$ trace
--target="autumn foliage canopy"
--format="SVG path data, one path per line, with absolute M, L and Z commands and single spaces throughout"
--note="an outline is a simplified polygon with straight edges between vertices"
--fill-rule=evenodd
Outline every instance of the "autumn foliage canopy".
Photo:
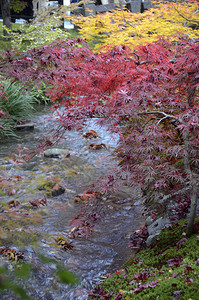
M 136 13 L 132 14 L 130 11 L 121 9 L 121 5 L 113 11 L 102 14 L 97 14 L 94 18 L 92 15 L 87 17 L 71 15 L 70 17 L 75 25 L 79 27 L 81 35 L 85 40 L 94 44 L 95 49 L 99 49 L 103 45 L 117 45 L 124 44 L 133 49 L 139 45 L 146 45 L 147 43 L 151 43 L 158 40 L 160 36 L 169 36 L 173 41 L 177 41 L 179 39 L 179 35 L 184 34 L 188 35 L 191 38 L 197 38 L 199 37 L 197 28 L 199 23 L 198 4 L 196 0 L 194 1 L 152 1 L 154 7 L 141 13 Z
M 120 137 L 118 147 L 115 152 L 119 160 L 118 171 L 108 176 L 106 183 L 107 188 L 113 185 L 117 180 L 119 174 L 126 178 L 129 184 L 138 183 L 147 199 L 152 201 L 158 199 L 165 203 L 171 199 L 182 199 L 189 196 L 192 200 L 192 211 L 195 216 L 199 182 L 199 92 L 199 42 L 197 38 L 190 38 L 182 34 L 177 39 L 161 37 L 154 42 L 132 48 L 122 45 L 103 47 L 103 51 L 93 52 L 84 40 L 58 40 L 49 45 L 23 52 L 9 51 L 4 53 L 1 60 L 5 70 L 5 76 L 11 76 L 16 80 L 28 83 L 30 87 L 43 81 L 49 86 L 47 93 L 54 103 L 54 109 L 58 112 L 60 124 L 69 131 L 74 128 L 81 130 L 86 118 L 95 118 L 98 123 L 107 125 L 109 130 L 118 133 Z

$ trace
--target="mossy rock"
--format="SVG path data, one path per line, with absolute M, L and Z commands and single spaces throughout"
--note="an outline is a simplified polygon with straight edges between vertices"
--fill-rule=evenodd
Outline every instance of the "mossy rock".
M 51 196 L 53 197 L 58 196 L 64 193 L 65 192 L 65 188 L 63 187 L 58 183 L 50 181 L 48 181 L 38 187 L 38 189 L 42 191 L 42 190 L 47 192 L 46 193 L 46 194 L 51 197 Z

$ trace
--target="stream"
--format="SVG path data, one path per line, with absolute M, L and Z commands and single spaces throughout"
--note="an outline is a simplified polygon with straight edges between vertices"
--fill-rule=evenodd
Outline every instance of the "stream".
M 37 222 L 30 226 L 26 223 L 27 229 L 39 234 L 39 241 L 36 246 L 27 240 L 24 245 L 15 246 L 15 241 L 9 242 L 8 246 L 24 252 L 24 257 L 35 266 L 31 277 L 25 284 L 26 291 L 34 299 L 50 300 L 69 299 L 87 299 L 89 290 L 100 280 L 102 276 L 115 271 L 133 254 L 133 250 L 128 247 L 130 233 L 138 228 L 143 223 L 141 203 L 133 189 L 123 185 L 120 190 L 107 197 L 103 197 L 103 209 L 100 208 L 101 218 L 97 219 L 91 233 L 87 238 L 83 237 L 71 239 L 67 237 L 72 228 L 69 223 L 78 213 L 83 204 L 74 201 L 74 197 L 88 188 L 88 186 L 96 182 L 100 176 L 106 175 L 117 164 L 112 158 L 111 153 L 117 145 L 118 136 L 108 132 L 105 126 L 101 127 L 97 126 L 93 120 L 89 120 L 84 131 L 95 130 L 100 137 L 90 140 L 83 138 L 81 134 L 75 131 L 67 131 L 54 148 L 68 149 L 71 153 L 70 158 L 46 158 L 42 153 L 26 163 L 13 164 L 13 153 L 17 154 L 19 149 L 26 147 L 30 149 L 36 148 L 55 126 L 54 120 L 47 120 L 51 112 L 45 111 L 34 115 L 31 120 L 36 128 L 32 131 L 19 131 L 19 140 L 14 139 L 0 143 L 0 175 L 26 177 L 21 187 L 9 195 L 0 195 L 0 201 L 8 202 L 12 200 L 17 201 L 28 207 L 29 211 L 39 215 Z M 43 199 L 44 191 L 36 189 L 41 181 L 51 177 L 57 177 L 65 189 L 65 193 L 55 197 L 46 196 L 48 205 L 33 209 L 28 200 Z M 79 281 L 76 285 L 66 285 L 59 283 L 54 274 L 56 266 L 52 263 L 44 264 L 38 258 L 37 253 L 41 253 L 60 262 L 64 266 L 75 274 Z M 75 246 L 69 251 L 65 251 L 55 244 L 54 238 L 60 235 L 64 236 Z M 104 143 L 107 147 L 96 151 L 88 149 L 90 143 Z M 9 292 L 0 298 L 4 300 L 16 298 Z M 20 208 L 16 207 L 11 209 L 19 212 Z M 14 229 L 20 231 L 20 228 Z

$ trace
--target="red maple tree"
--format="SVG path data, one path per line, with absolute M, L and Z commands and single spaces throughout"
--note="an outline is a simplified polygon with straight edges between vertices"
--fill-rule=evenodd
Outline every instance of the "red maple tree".
M 129 184 L 138 183 L 148 199 L 154 200 L 158 199 L 164 203 L 177 197 L 182 199 L 187 196 L 191 198 L 191 205 L 189 221 L 187 229 L 187 236 L 192 233 L 197 203 L 199 184 L 198 168 L 199 164 L 199 100 L 198 96 L 199 78 L 199 45 L 197 40 L 192 40 L 182 36 L 178 42 L 173 43 L 167 39 L 161 39 L 157 42 L 139 47 L 134 51 L 124 46 L 117 46 L 95 54 L 85 43 L 80 47 L 76 44 L 83 41 L 56 41 L 50 45 L 17 54 L 10 51 L 4 54 L 3 61 L 7 74 L 11 75 L 18 80 L 33 82 L 43 80 L 50 86 L 48 94 L 55 103 L 54 109 L 63 108 L 59 114 L 59 120 L 66 129 L 76 128 L 81 129 L 84 119 L 95 117 L 100 124 L 106 123 L 111 131 L 119 133 L 120 139 L 116 152 L 120 161 L 118 169 L 128 177 Z M 113 175 L 111 181 L 115 180 Z

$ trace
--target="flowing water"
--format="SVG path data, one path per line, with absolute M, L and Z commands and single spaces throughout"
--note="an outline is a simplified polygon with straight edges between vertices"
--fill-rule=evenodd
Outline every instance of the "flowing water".
M 60 179 L 66 189 L 65 193 L 56 197 L 47 197 L 47 206 L 34 210 L 42 216 L 42 222 L 35 223 L 33 230 L 40 232 L 41 237 L 36 251 L 34 246 L 27 243 L 17 249 L 24 251 L 25 256 L 28 261 L 32 262 L 35 267 L 33 276 L 26 284 L 26 289 L 33 298 L 45 300 L 56 299 L 88 299 L 88 291 L 100 280 L 101 276 L 116 270 L 131 256 L 133 250 L 128 247 L 128 237 L 130 233 L 141 225 L 143 221 L 141 214 L 141 205 L 134 190 L 125 186 L 121 186 L 120 190 L 109 197 L 103 197 L 103 208 L 99 205 L 101 217 L 96 221 L 91 234 L 88 238 L 76 238 L 72 241 L 74 248 L 68 251 L 58 248 L 52 239 L 60 235 L 67 237 L 72 227 L 68 225 L 83 205 L 72 200 L 74 196 L 82 192 L 100 176 L 108 174 L 116 162 L 112 158 L 111 153 L 116 146 L 118 139 L 117 134 L 110 134 L 105 127 L 98 127 L 93 120 L 88 121 L 85 131 L 92 129 L 98 132 L 99 137 L 93 141 L 83 138 L 81 134 L 75 131 L 66 132 L 55 148 L 67 149 L 72 152 L 71 158 L 45 158 L 41 153 L 28 162 L 13 166 L 12 153 L 18 154 L 18 149 L 25 147 L 33 149 L 47 136 L 55 125 L 53 120 L 47 120 L 50 112 L 35 115 L 31 120 L 35 125 L 34 131 L 20 132 L 20 140 L 6 141 L 0 145 L 0 164 L 7 170 L 0 171 L 15 176 L 22 176 L 26 178 L 25 185 L 30 189 L 42 178 L 53 176 Z M 79 280 L 79 284 L 73 286 L 60 284 L 54 275 L 56 266 L 52 264 L 43 264 L 37 257 L 37 252 L 57 260 L 75 274 Z M 42 198 L 44 191 L 26 192 L 22 188 L 9 196 L 0 196 L 0 201 L 8 201 L 15 199 L 22 202 Z M 89 149 L 89 143 L 104 143 L 108 147 L 97 151 Z M 15 299 L 5 295 L 2 299 Z

